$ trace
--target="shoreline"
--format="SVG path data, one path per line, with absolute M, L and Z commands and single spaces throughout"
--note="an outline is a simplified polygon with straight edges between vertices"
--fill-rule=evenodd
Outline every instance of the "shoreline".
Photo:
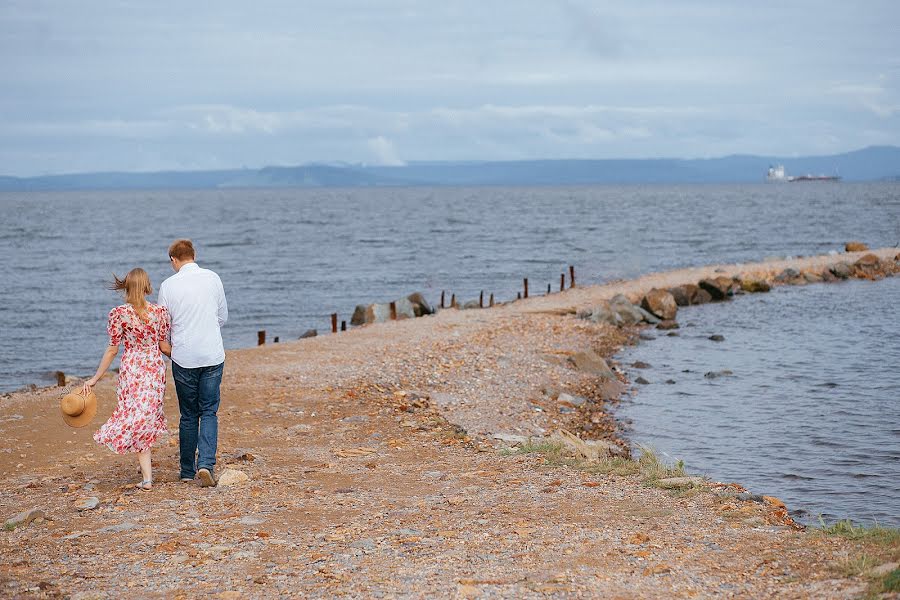
M 87 429 L 67 430 L 55 412 L 59 387 L 10 395 L 0 425 L 5 442 L 0 448 L 0 517 L 39 507 L 44 519 L 0 535 L 0 580 L 19 592 L 44 581 L 43 591 L 124 593 L 130 562 L 140 561 L 158 595 L 188 590 L 202 573 L 214 582 L 214 593 L 233 592 L 251 597 L 295 591 L 363 597 L 376 591 L 451 597 L 491 592 L 523 596 L 605 594 L 688 596 L 713 590 L 762 597 L 777 595 L 848 597 L 859 592 L 860 579 L 836 579 L 826 566 L 848 552 L 850 542 L 800 533 L 784 525 L 777 504 L 741 500 L 735 487 L 711 485 L 672 491 L 646 484 L 638 475 L 618 475 L 552 464 L 539 454 L 499 455 L 505 443 L 493 436 L 543 436 L 586 420 L 593 426 L 585 438 L 613 439 L 607 408 L 613 381 L 597 377 L 600 365 L 580 362 L 586 352 L 610 360 L 632 333 L 571 316 L 622 293 L 635 303 L 651 288 L 668 288 L 710 277 L 773 278 L 785 269 L 812 270 L 871 254 L 893 261 L 897 248 L 738 265 L 715 265 L 647 275 L 631 280 L 574 289 L 482 310 L 443 310 L 436 316 L 383 323 L 343 333 L 228 352 L 220 422 L 219 472 L 239 469 L 250 479 L 237 485 L 202 491 L 177 483 L 175 439 L 161 442 L 154 456 L 158 483 L 151 495 L 129 493 L 134 460 L 103 452 L 88 440 L 115 402 L 113 376 L 98 383 L 98 417 Z M 97 546 L 143 543 L 128 559 L 103 557 Z M 752 568 L 773 554 L 788 574 L 765 578 Z M 547 388 L 587 399 L 564 413 Z M 171 430 L 177 430 L 177 410 L 170 376 L 165 404 Z M 98 497 L 99 508 L 79 512 L 73 504 L 86 496 Z M 727 557 L 711 551 L 700 540 L 731 550 Z M 99 580 L 63 575 L 90 570 Z M 196 525 L 208 532 L 198 540 Z

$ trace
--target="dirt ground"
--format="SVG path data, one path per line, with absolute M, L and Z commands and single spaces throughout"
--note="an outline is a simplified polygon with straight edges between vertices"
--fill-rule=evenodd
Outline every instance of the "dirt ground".
M 812 270 L 857 254 L 742 265 L 724 265 L 645 276 L 637 280 L 582 288 L 483 310 L 445 310 L 435 316 L 363 327 L 345 333 L 228 352 L 222 391 L 218 474 L 234 468 L 249 476 L 248 481 L 207 489 L 178 481 L 177 404 L 170 376 L 166 404 L 170 433 L 154 451 L 155 485 L 151 492 L 136 491 L 137 461 L 99 448 L 90 437 L 114 408 L 114 375 L 98 384 L 99 410 L 91 426 L 73 431 L 59 417 L 57 388 L 0 398 L 0 519 L 31 509 L 41 509 L 43 518 L 0 533 L 0 597 L 134 597 L 569 598 L 741 597 L 846 598 L 864 594 L 868 580 L 847 567 L 863 555 L 882 562 L 896 559 L 896 550 L 791 527 L 776 504 L 740 500 L 737 486 L 708 484 L 689 490 L 667 490 L 648 483 L 640 474 L 618 475 L 558 463 L 543 453 L 509 449 L 494 434 L 542 437 L 562 427 L 589 437 L 615 439 L 614 401 L 593 376 L 571 366 L 570 356 L 589 349 L 609 358 L 636 333 L 578 319 L 571 313 L 622 292 L 635 300 L 645 291 L 720 275 L 770 276 L 786 267 Z M 589 398 L 586 404 L 561 411 L 553 397 L 561 391 Z M 96 509 L 78 511 L 76 503 L 91 496 L 100 500 Z M 893 258 L 896 248 L 875 252 Z

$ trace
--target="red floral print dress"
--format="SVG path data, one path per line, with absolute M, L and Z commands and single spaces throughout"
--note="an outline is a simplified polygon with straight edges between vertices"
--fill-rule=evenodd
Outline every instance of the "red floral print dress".
M 117 388 L 117 407 L 109 419 L 94 435 L 95 442 L 105 445 L 118 454 L 147 451 L 160 436 L 167 433 L 167 424 L 163 409 L 163 403 L 166 380 L 166 369 L 158 343 L 169 338 L 170 320 L 167 308 L 149 303 L 144 321 L 130 304 L 123 304 L 112 309 L 109 314 L 108 325 L 109 345 L 118 345 L 124 340 L 124 352 L 121 359 Z

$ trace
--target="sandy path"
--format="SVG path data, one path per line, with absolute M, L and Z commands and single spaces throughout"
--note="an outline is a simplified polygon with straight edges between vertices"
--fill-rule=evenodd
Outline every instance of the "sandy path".
M 0 595 L 116 597 L 128 592 L 144 597 L 201 596 L 512 597 L 854 597 L 865 585 L 834 570 L 854 555 L 871 549 L 839 539 L 793 530 L 774 521 L 766 505 L 737 501 L 725 489 L 681 494 L 646 486 L 635 476 L 594 475 L 572 468 L 543 464 L 540 455 L 504 455 L 491 445 L 491 433 L 540 435 L 561 426 L 585 425 L 588 436 L 609 436 L 613 426 L 603 402 L 593 402 L 572 413 L 562 415 L 541 390 L 550 387 L 598 398 L 595 381 L 571 367 L 565 357 L 590 348 L 608 356 L 627 339 L 628 333 L 551 312 L 587 307 L 620 292 L 635 298 L 653 287 L 666 287 L 718 275 L 768 276 L 785 268 L 814 269 L 859 255 L 840 255 L 744 265 L 722 265 L 650 275 L 632 281 L 580 288 L 486 310 L 444 311 L 433 317 L 371 326 L 336 335 L 228 352 L 220 418 L 219 472 L 229 465 L 250 475 L 248 483 L 208 490 L 177 482 L 176 438 L 162 443 L 155 455 L 157 487 L 150 493 L 134 493 L 129 485 L 138 479 L 134 461 L 98 449 L 89 436 L 114 406 L 113 377 L 97 386 L 101 404 L 93 427 L 71 431 L 58 416 L 56 389 L 4 398 L 0 415 L 0 516 L 6 518 L 24 509 L 41 508 L 50 519 L 0 534 Z M 171 431 L 177 431 L 177 405 L 171 385 L 166 399 Z M 74 504 L 88 495 L 100 498 L 100 508 L 78 513 Z M 429 407 L 415 407 L 413 391 L 430 397 Z M 874 252 L 891 259 L 896 248 Z

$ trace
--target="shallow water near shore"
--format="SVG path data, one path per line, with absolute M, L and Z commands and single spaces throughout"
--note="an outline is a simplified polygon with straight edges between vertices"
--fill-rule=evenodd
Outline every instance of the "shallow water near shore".
M 558 288 L 560 274 L 575 264 L 579 284 L 597 283 L 673 268 L 714 263 L 761 260 L 770 255 L 812 255 L 842 249 L 844 241 L 861 238 L 874 247 L 894 245 L 900 236 L 900 183 L 822 185 L 683 185 L 548 187 L 304 189 L 18 193 L 0 193 L 0 282 L 0 392 L 31 384 L 50 385 L 55 369 L 76 375 L 91 375 L 105 346 L 105 315 L 122 300 L 104 288 L 112 273 L 123 274 L 136 265 L 145 268 L 156 286 L 171 273 L 166 254 L 167 244 L 176 237 L 193 237 L 198 247 L 198 262 L 222 275 L 232 316 L 223 331 L 227 348 L 254 346 L 258 329 L 288 341 L 309 328 L 329 332 L 332 311 L 349 321 L 355 304 L 388 301 L 420 290 L 435 303 L 444 289 L 465 301 L 495 292 L 497 300 L 513 299 L 527 276 L 534 294 Z
M 679 337 L 648 329 L 657 339 L 641 342 L 619 356 L 632 381 L 640 376 L 650 381 L 623 402 L 616 415 L 627 424 L 631 441 L 662 451 L 669 460 L 684 460 L 687 470 L 721 481 L 738 481 L 755 493 L 777 496 L 786 502 L 796 519 L 810 523 L 848 518 L 863 523 L 900 527 L 900 346 L 900 333 L 895 306 L 900 294 L 900 277 L 874 282 L 862 281 L 775 288 L 772 293 L 738 296 L 732 302 L 681 308 Z M 651 364 L 651 369 L 628 368 L 635 360 Z M 708 339 L 715 334 L 724 336 L 722 343 Z

